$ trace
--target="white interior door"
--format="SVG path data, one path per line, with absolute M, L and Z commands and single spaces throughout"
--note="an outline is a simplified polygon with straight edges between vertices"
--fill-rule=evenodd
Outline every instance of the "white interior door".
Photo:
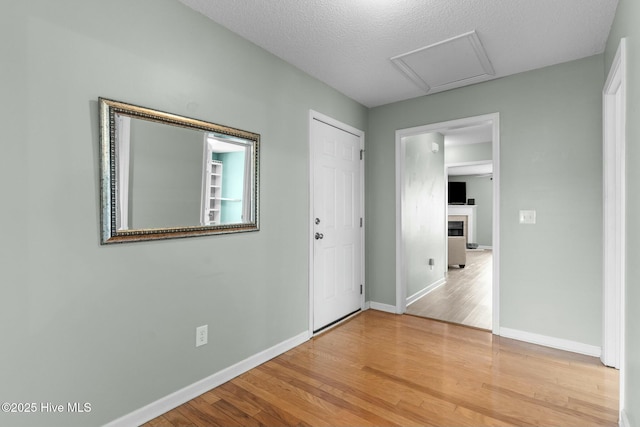
M 312 279 L 313 295 L 313 322 L 312 329 L 316 331 L 352 313 L 361 309 L 362 275 L 361 178 L 361 137 L 313 118 L 311 122 L 311 140 L 313 176 L 312 221 L 313 243 L 312 247 L 313 267 Z

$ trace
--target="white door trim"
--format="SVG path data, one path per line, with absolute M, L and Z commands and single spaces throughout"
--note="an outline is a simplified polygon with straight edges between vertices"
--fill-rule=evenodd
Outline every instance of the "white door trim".
M 603 331 L 602 360 L 605 365 L 620 368 L 621 338 L 620 334 L 623 323 L 619 315 L 625 307 L 622 303 L 625 273 L 625 127 L 625 99 L 626 39 L 622 38 L 603 90 L 603 201 L 604 205 L 603 214 L 604 223 L 603 230 L 604 265 L 603 270 Z
M 625 338 L 625 314 L 626 226 L 625 222 L 626 208 L 626 169 L 625 165 L 626 135 L 626 38 L 622 38 L 620 42 L 603 90 L 603 202 L 604 206 L 603 213 L 603 337 L 601 360 L 605 365 L 620 368 L 620 397 L 621 411 L 624 400 L 624 378 L 625 362 L 624 358 Z
M 410 136 L 441 131 L 448 129 L 476 125 L 480 122 L 492 121 L 493 130 L 493 140 L 492 144 L 493 156 L 493 259 L 492 308 L 492 332 L 499 336 L 500 314 L 500 279 L 499 275 L 500 255 L 500 133 L 499 112 L 483 115 L 397 130 L 395 144 L 396 190 L 396 313 L 401 314 L 406 312 L 406 292 L 407 287 L 405 273 L 405 260 L 404 245 L 402 239 L 402 208 L 404 200 L 404 185 L 403 187 L 405 169 L 404 160 L 406 145 L 402 138 Z M 443 207 L 446 215 L 446 203 Z
M 319 121 L 357 136 L 360 140 L 360 148 L 364 154 L 365 132 L 341 122 L 328 116 L 313 110 L 309 110 L 309 120 L 308 124 L 309 134 L 308 142 L 309 146 L 309 219 L 308 225 L 309 263 L 309 336 L 313 336 L 314 327 L 313 323 L 314 315 L 314 264 L 313 260 L 314 248 L 313 229 L 314 231 L 314 152 L 312 144 L 313 139 L 312 130 L 313 119 Z M 366 284 L 365 279 L 365 229 L 364 225 L 365 221 L 365 212 L 364 208 L 365 204 L 364 161 L 364 156 L 360 166 L 360 190 L 361 194 L 360 215 L 364 222 L 361 228 L 361 248 L 360 261 L 361 279 L 363 287 L 360 303 L 360 308 L 362 311 L 365 307 Z

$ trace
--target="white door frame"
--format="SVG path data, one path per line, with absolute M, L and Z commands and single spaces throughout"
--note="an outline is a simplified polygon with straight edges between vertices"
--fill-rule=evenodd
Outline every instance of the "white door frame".
M 314 223 L 314 157 L 312 127 L 313 119 L 357 136 L 360 140 L 360 149 L 362 154 L 364 151 L 365 133 L 361 130 L 355 128 L 323 114 L 313 110 L 309 110 L 309 192 L 309 214 L 308 231 L 309 255 L 309 337 L 313 336 L 314 327 L 313 323 L 314 315 L 314 241 L 313 237 Z M 365 309 L 365 296 L 366 292 L 365 277 L 365 234 L 364 229 L 365 213 L 364 206 L 365 208 L 364 157 L 361 153 L 362 158 L 360 165 L 360 216 L 363 220 L 363 224 L 361 228 L 361 239 L 360 270 L 363 289 L 360 301 L 360 310 Z
M 603 339 L 601 360 L 605 365 L 620 368 L 620 396 L 621 412 L 624 400 L 625 340 L 625 311 L 626 227 L 625 221 L 626 211 L 626 169 L 625 165 L 626 135 L 626 38 L 622 38 L 620 42 L 603 90 L 603 220 Z
M 402 239 L 402 208 L 405 198 L 404 194 L 405 166 L 404 161 L 406 144 L 403 139 L 409 136 L 442 131 L 449 129 L 472 126 L 484 122 L 491 121 L 493 130 L 492 152 L 493 158 L 493 255 L 492 312 L 492 332 L 499 336 L 500 294 L 499 290 L 500 276 L 500 190 L 500 132 L 499 112 L 410 128 L 397 130 L 395 142 L 396 192 L 396 314 L 405 314 L 407 303 L 406 299 L 407 287 L 405 273 L 405 262 L 404 243 Z M 445 202 L 443 208 L 446 214 L 447 207 Z M 442 232 L 446 233 L 446 227 Z

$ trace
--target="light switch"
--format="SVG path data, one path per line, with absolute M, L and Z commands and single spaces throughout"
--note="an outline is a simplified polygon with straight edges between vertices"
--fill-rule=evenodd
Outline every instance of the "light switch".
M 536 224 L 536 211 L 534 210 L 520 210 L 519 215 L 519 220 L 520 224 Z

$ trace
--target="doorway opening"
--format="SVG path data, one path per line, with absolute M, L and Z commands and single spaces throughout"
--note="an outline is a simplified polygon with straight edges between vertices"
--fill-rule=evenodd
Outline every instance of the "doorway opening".
M 482 325 L 468 325 L 492 330 L 494 334 L 499 332 L 499 186 L 500 182 L 499 153 L 499 113 L 489 114 L 400 130 L 396 132 L 396 313 L 408 313 L 407 307 L 434 293 L 444 294 L 448 277 L 468 284 L 472 270 L 467 260 L 447 259 L 456 255 L 448 250 L 451 238 L 457 241 L 452 244 L 461 246 L 462 255 L 469 255 L 469 260 L 478 271 L 490 276 L 488 288 L 480 299 L 490 306 L 490 319 Z M 441 141 L 442 150 L 460 151 L 458 156 L 448 156 L 446 167 L 443 156 L 438 173 L 442 178 L 442 192 L 430 201 L 440 213 L 434 217 L 441 237 L 437 244 L 429 246 L 428 253 L 416 254 L 411 242 L 422 237 L 412 225 L 416 212 L 416 196 L 407 180 L 415 180 L 413 143 L 421 139 L 426 135 L 435 135 L 436 141 Z M 482 243 L 478 241 L 477 197 L 465 197 L 466 203 L 448 207 L 448 181 L 469 182 L 473 179 L 488 185 L 492 200 L 485 199 L 483 205 L 490 204 L 489 227 L 484 227 L 483 232 L 489 234 Z M 453 147 L 465 145 L 462 141 L 475 134 L 485 144 L 475 143 L 472 151 L 478 152 L 489 147 L 490 158 L 480 159 Z M 449 215 L 454 215 L 454 223 L 463 222 L 462 236 L 449 237 Z M 436 275 L 430 275 L 427 284 L 420 276 L 421 269 L 428 269 Z M 458 139 L 453 145 L 444 143 L 448 134 L 452 140 Z M 430 146 L 434 154 L 438 150 L 432 141 Z M 416 277 L 421 282 L 417 285 L 420 290 L 416 291 Z M 455 263 L 454 267 L 450 271 L 448 266 Z M 457 290 L 458 294 L 464 294 L 464 290 Z M 460 234 L 459 226 L 454 232 Z

